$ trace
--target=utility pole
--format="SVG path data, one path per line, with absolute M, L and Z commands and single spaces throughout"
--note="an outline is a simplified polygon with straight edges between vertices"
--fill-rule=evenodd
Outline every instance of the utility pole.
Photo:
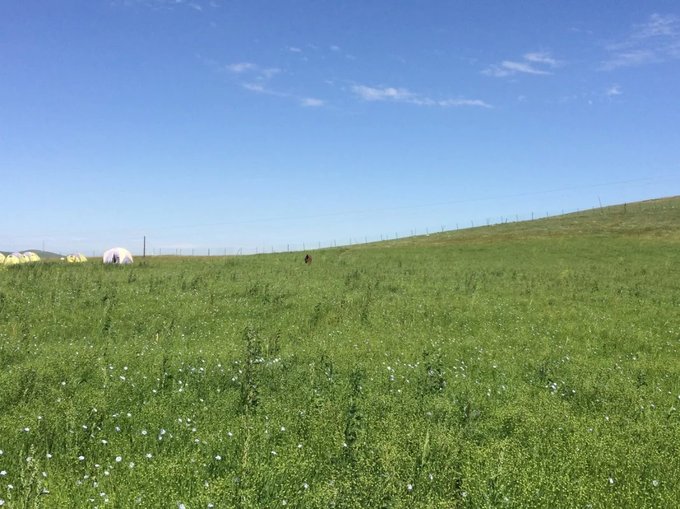
M 143 258 L 145 258 L 146 254 L 146 236 L 144 236 L 143 239 Z

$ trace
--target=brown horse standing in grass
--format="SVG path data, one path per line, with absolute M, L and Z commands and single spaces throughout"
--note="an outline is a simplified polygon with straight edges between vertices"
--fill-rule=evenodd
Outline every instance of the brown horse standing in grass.
M 311 255 L 307 254 L 306 255 L 304 259 L 305 264 L 310 265 L 311 265 L 312 261 L 312 259 Z

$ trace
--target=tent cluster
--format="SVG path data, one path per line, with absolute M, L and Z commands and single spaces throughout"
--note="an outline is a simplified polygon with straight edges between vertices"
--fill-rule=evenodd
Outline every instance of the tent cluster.
M 40 261 L 40 257 L 34 252 L 29 251 L 24 253 L 14 252 L 8 255 L 0 254 L 0 266 L 4 266 L 15 265 Z M 133 263 L 133 256 L 126 248 L 117 247 L 105 251 L 102 258 L 103 262 L 107 264 L 129 264 Z M 73 253 L 61 258 L 68 263 L 82 263 L 88 260 L 82 253 Z
M 19 265 L 17 264 L 36 262 L 40 260 L 40 257 L 36 253 L 28 251 L 24 253 L 16 252 L 10 254 L 5 256 L 0 253 L 0 264 L 7 265 Z

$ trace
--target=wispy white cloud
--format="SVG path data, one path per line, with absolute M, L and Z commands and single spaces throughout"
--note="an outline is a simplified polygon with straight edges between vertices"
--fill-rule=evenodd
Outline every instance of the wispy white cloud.
M 352 87 L 352 91 L 365 101 L 380 101 L 389 100 L 401 102 L 411 102 L 415 99 L 415 95 L 405 89 L 389 87 L 380 88 L 370 87 L 363 85 L 356 85 Z
M 229 64 L 225 66 L 228 71 L 238 74 L 244 73 L 250 71 L 256 71 L 259 67 L 255 64 L 247 62 L 242 62 L 240 63 Z
M 183 7 L 187 7 L 202 12 L 208 7 L 213 8 L 218 8 L 219 4 L 214 0 L 207 1 L 203 0 L 112 0 L 112 5 L 133 6 L 141 6 L 153 9 L 162 10 L 168 10 Z
M 558 61 L 545 52 L 532 52 L 524 55 L 524 59 L 530 62 L 541 64 L 546 64 L 551 67 L 555 67 L 559 65 Z
M 455 107 L 471 106 L 476 107 L 491 108 L 492 106 L 484 101 L 477 99 L 467 99 L 463 98 L 447 99 L 434 99 L 414 93 L 405 88 L 385 87 L 371 87 L 364 85 L 355 85 L 351 88 L 353 93 L 363 100 L 371 102 L 380 101 L 394 102 L 412 104 L 420 106 Z
M 303 97 L 293 94 L 276 90 L 266 86 L 261 83 L 246 82 L 241 84 L 242 87 L 247 90 L 254 93 L 272 96 L 295 101 L 303 107 L 316 108 L 325 106 L 325 101 L 312 97 Z
M 645 23 L 637 26 L 633 34 L 633 37 L 639 39 L 646 39 L 658 37 L 677 37 L 680 29 L 679 22 L 680 22 L 680 18 L 674 15 L 661 15 L 657 13 L 653 13 Z
M 448 99 L 437 101 L 435 104 L 442 107 L 462 107 L 466 106 L 488 108 L 492 108 L 491 105 L 482 100 L 476 99 Z
M 267 94 L 273 95 L 273 92 L 270 91 L 265 88 L 262 84 L 258 83 L 250 83 L 246 82 L 241 84 L 243 88 L 252 92 Z
M 256 64 L 249 62 L 241 62 L 239 63 L 229 64 L 225 66 L 226 70 L 235 74 L 247 74 L 254 75 L 256 79 L 263 80 L 268 80 L 282 71 L 278 68 L 266 67 L 262 67 Z
M 644 23 L 634 26 L 624 40 L 609 44 L 605 48 L 608 54 L 606 58 L 601 64 L 601 70 L 610 71 L 618 68 L 639 66 L 673 60 L 680 59 L 680 17 L 673 15 L 663 15 L 654 13 Z
M 309 107 L 320 107 L 325 105 L 325 101 L 315 98 L 307 97 L 300 99 L 300 103 L 302 106 Z
M 620 86 L 616 84 L 610 87 L 605 91 L 605 95 L 609 97 L 621 95 L 623 94 L 623 92 Z
M 302 49 L 298 47 L 292 46 L 290 46 L 286 49 L 290 52 L 297 53 L 302 53 Z
M 512 76 L 518 74 L 543 75 L 548 75 L 552 74 L 551 70 L 562 64 L 546 52 L 531 52 L 523 55 L 522 59 L 518 61 L 514 60 L 505 60 L 498 64 L 494 64 L 483 70 L 483 74 L 494 77 L 503 77 Z

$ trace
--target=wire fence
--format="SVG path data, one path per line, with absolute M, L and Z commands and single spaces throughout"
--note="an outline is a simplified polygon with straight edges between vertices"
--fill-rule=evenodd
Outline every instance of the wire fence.
M 153 235 L 126 235 L 118 239 L 117 244 L 127 248 L 136 256 L 202 256 L 202 257 L 255 255 L 272 253 L 301 252 L 396 240 L 418 236 L 427 236 L 433 234 L 503 224 L 538 220 L 588 210 L 606 210 L 598 199 L 598 204 L 587 209 L 536 211 L 523 214 L 518 214 L 439 224 L 440 225 L 397 230 L 373 235 L 350 236 L 319 240 L 309 240 L 281 243 L 253 243 L 249 245 L 193 245 L 183 242 L 175 243 L 157 241 Z M 644 201 L 626 205 L 632 210 L 651 210 L 663 207 L 676 207 L 675 202 L 662 205 L 654 201 Z M 98 257 L 113 245 L 93 247 L 65 252 L 63 254 L 79 251 L 87 256 Z M 50 251 L 49 244 L 59 242 L 56 238 L 46 243 L 42 241 L 42 250 Z M 40 246 L 25 246 L 32 248 Z M 63 239 L 59 243 L 64 244 Z
M 589 210 L 595 210 L 604 208 L 600 203 L 588 209 L 560 210 L 527 213 L 485 218 L 481 220 L 472 220 L 461 222 L 454 222 L 437 226 L 415 228 L 408 230 L 399 230 L 373 235 L 339 237 L 333 239 L 301 241 L 295 242 L 262 244 L 245 246 L 207 247 L 193 247 L 165 245 L 161 246 L 155 245 L 150 238 L 146 238 L 146 249 L 138 248 L 132 250 L 136 255 L 159 256 L 236 256 L 266 254 L 271 253 L 301 252 L 374 243 L 401 239 L 418 236 L 428 236 L 432 234 L 456 231 L 502 224 L 541 220 L 552 217 Z M 640 202 L 635 206 L 651 208 L 656 206 L 646 202 Z

